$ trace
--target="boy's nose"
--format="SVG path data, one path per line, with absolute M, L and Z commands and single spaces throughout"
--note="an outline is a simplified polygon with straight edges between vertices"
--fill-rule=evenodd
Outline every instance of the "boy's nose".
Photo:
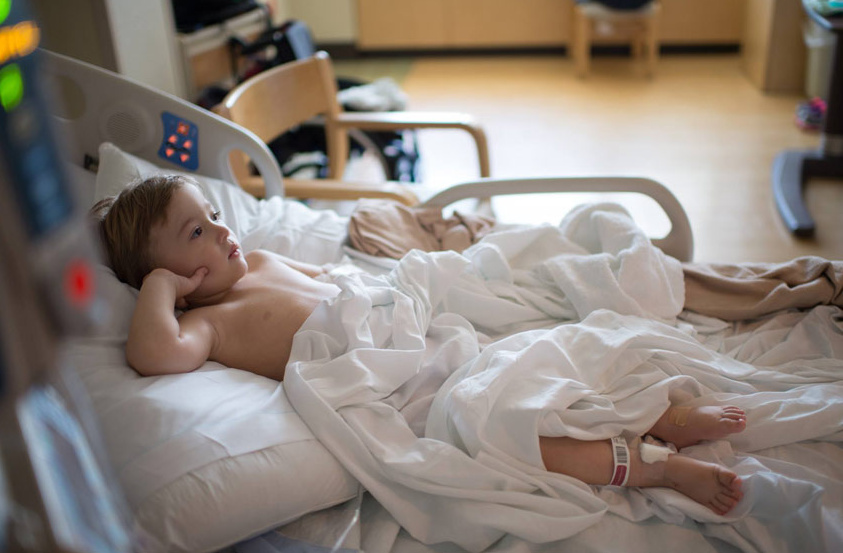
M 224 225 L 217 225 L 218 239 L 221 243 L 225 242 L 230 234 L 230 230 Z

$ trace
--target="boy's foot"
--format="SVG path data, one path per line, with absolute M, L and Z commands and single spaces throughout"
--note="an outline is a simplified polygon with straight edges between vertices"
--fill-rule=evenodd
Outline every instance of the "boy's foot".
M 676 490 L 711 510 L 719 515 L 724 515 L 737 505 L 743 496 L 741 488 L 741 479 L 733 472 L 721 466 L 702 461 L 680 454 L 672 454 L 667 460 L 664 472 L 665 486 Z
M 649 434 L 663 441 L 672 443 L 679 449 L 693 445 L 705 440 L 714 440 L 723 438 L 731 434 L 743 431 L 746 425 L 746 416 L 744 411 L 738 407 L 728 406 L 724 407 L 718 406 L 680 407 L 671 406 L 650 430 Z

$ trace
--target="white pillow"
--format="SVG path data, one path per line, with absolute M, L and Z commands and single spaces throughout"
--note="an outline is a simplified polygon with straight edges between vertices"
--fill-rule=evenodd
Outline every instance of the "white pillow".
M 110 269 L 99 267 L 98 282 L 109 308 L 109 316 L 96 336 L 73 343 L 68 350 L 72 361 L 79 371 L 99 418 L 105 446 L 138 524 L 168 551 L 214 551 L 312 512 L 345 501 L 357 493 L 357 483 L 313 435 L 291 407 L 281 383 L 211 362 L 191 373 L 154 377 L 141 377 L 126 365 L 124 347 L 137 292 L 116 279 Z M 295 254 L 298 238 L 316 232 L 314 251 L 307 250 L 313 262 L 330 262 L 340 258 L 343 219 L 314 212 L 293 202 L 256 200 L 240 189 L 212 179 L 199 178 L 204 190 L 223 212 L 229 224 L 238 228 L 257 246 L 274 242 Z M 156 166 L 124 153 L 112 145 L 102 145 L 96 187 L 96 198 L 119 192 L 119 188 L 138 177 L 160 172 Z M 279 229 L 285 238 L 271 237 L 272 229 Z M 317 231 L 310 226 L 326 224 L 329 230 Z

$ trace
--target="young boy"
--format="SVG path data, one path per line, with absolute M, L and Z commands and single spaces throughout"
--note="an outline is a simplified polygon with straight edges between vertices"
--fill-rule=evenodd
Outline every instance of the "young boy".
M 267 251 L 242 252 L 238 241 L 192 179 L 175 176 L 153 177 L 127 187 L 119 196 L 103 200 L 94 207 L 109 261 L 118 278 L 140 290 L 126 348 L 128 363 L 142 376 L 190 372 L 210 360 L 282 381 L 295 334 L 320 302 L 334 297 L 341 291 L 337 286 L 313 279 L 324 272 L 321 267 L 301 263 Z M 740 477 L 726 468 L 670 452 L 667 448 L 630 448 L 624 439 L 584 441 L 563 437 L 540 437 L 541 456 L 547 470 L 562 473 L 594 485 L 614 484 L 641 487 L 672 487 L 720 515 L 730 511 L 742 497 Z M 647 434 L 681 448 L 706 440 L 719 439 L 746 428 L 745 412 L 735 407 L 672 407 L 667 410 Z
M 119 278 L 140 290 L 126 348 L 127 361 L 140 374 L 146 376 L 192 371 L 210 360 L 282 381 L 294 334 L 320 301 L 338 294 L 338 287 L 310 278 L 322 272 L 322 268 L 294 261 L 267 251 L 243 252 L 237 240 L 195 184 L 179 177 L 154 177 L 129 188 L 116 198 L 102 201 L 94 210 L 109 209 L 102 220 L 102 234 L 112 267 Z M 181 316 L 175 316 L 174 307 L 185 310 Z

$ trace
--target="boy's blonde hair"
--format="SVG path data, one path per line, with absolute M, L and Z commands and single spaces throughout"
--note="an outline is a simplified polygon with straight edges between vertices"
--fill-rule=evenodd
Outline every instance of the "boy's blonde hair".
M 166 211 L 175 191 L 188 183 L 199 186 L 193 179 L 176 175 L 152 177 L 134 182 L 121 191 L 118 195 L 105 198 L 96 203 L 90 213 L 98 223 L 99 232 L 105 251 L 108 263 L 119 279 L 139 290 L 145 276 L 151 272 L 155 267 L 150 250 L 150 232 L 153 226 L 166 221 Z

